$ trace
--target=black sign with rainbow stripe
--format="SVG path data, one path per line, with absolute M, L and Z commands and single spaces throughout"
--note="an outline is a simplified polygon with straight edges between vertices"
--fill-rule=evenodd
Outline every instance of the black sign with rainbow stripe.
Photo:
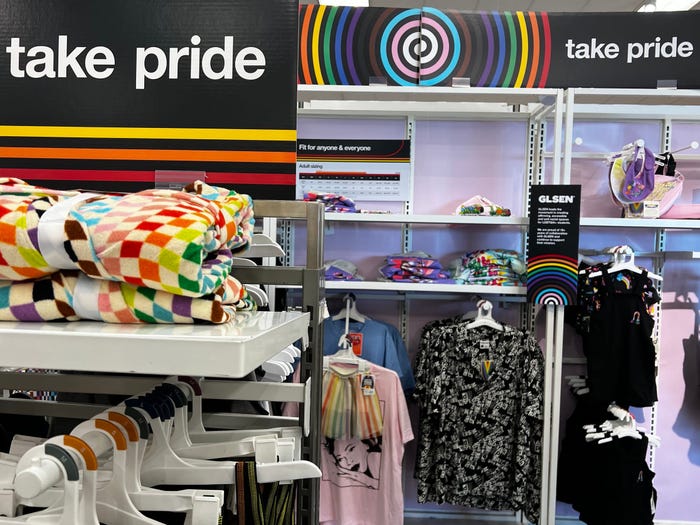
M 305 5 L 300 8 L 300 49 L 298 79 L 303 84 L 363 85 L 383 81 L 390 85 L 427 86 L 464 84 L 468 77 L 470 86 L 530 88 L 604 87 L 657 88 L 657 80 L 674 80 L 679 88 L 699 88 L 700 78 L 694 73 L 700 66 L 700 34 L 696 29 L 700 24 L 700 12 L 664 13 L 596 13 L 574 14 L 517 11 L 468 13 L 427 7 L 419 9 L 363 8 Z
M 259 198 L 295 198 L 296 159 L 296 69 L 299 2 L 288 0 L 265 0 L 264 10 L 258 0 L 122 0 L 107 3 L 84 0 L 0 0 L 3 19 L 0 35 L 0 176 L 16 177 L 51 187 L 130 191 L 155 187 L 156 172 L 206 172 L 207 183 L 227 186 Z
M 531 190 L 529 213 L 530 223 L 528 243 L 527 294 L 528 302 L 536 304 L 567 305 L 577 305 L 578 267 L 578 253 L 581 185 L 534 185 Z

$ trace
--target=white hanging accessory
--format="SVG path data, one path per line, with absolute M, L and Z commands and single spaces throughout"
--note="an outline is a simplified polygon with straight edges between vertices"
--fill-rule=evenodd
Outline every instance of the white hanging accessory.
M 493 307 L 490 301 L 481 299 L 477 304 L 477 316 L 473 321 L 466 325 L 467 330 L 482 326 L 486 326 L 499 331 L 503 331 L 504 329 L 503 325 L 497 322 L 492 316 L 492 311 Z
M 644 270 L 635 264 L 635 258 L 634 251 L 628 245 L 621 245 L 613 247 L 609 250 L 613 257 L 613 261 L 611 266 L 607 268 L 608 274 L 626 270 L 639 274 L 642 274 Z M 652 272 L 647 271 L 647 276 L 651 279 L 659 281 L 663 281 L 662 277 Z M 587 275 L 590 279 L 602 275 L 602 271 L 596 270 Z M 587 271 L 583 270 L 578 273 L 583 274 Z

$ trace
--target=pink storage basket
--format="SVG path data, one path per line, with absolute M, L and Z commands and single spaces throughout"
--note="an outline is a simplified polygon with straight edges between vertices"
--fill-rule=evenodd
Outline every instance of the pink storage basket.
M 655 182 L 654 189 L 650 195 L 646 197 L 646 201 L 659 201 L 659 215 L 661 216 L 667 213 L 682 193 L 684 178 L 682 174 L 676 171 L 674 176 L 659 175 L 655 175 Z

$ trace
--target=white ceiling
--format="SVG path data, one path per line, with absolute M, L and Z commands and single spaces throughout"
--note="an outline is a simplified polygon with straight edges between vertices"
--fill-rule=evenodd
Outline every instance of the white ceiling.
M 635 11 L 643 4 L 644 0 L 513 0 L 370 0 L 369 5 L 373 7 L 397 7 L 410 8 L 433 7 L 440 9 L 453 9 L 465 11 L 536 11 L 559 12 L 630 12 Z M 300 0 L 301 4 L 318 4 L 318 0 Z M 700 5 L 696 5 L 693 9 L 700 9 Z

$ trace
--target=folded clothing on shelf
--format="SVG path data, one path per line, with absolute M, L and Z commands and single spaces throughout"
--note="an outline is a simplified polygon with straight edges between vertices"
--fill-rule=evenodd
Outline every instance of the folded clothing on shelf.
M 510 210 L 494 203 L 485 197 L 477 195 L 458 205 L 455 211 L 455 215 L 469 216 L 470 215 L 503 216 L 511 216 L 511 211 Z
M 234 278 L 229 275 L 225 284 L 214 293 L 194 298 L 113 281 L 93 279 L 78 271 L 60 271 L 39 279 L 19 282 L 0 280 L 0 321 L 20 321 L 24 322 L 94 320 L 111 323 L 156 323 L 177 324 L 210 323 L 218 324 L 230 321 L 236 309 L 249 310 L 244 287 Z
M 468 252 L 462 257 L 452 262 L 450 266 L 450 272 L 456 283 L 462 284 L 509 286 L 520 286 L 525 282 L 527 266 L 520 254 L 512 250 L 494 249 L 486 249 Z
M 0 179 L 0 279 L 14 281 L 40 278 L 61 270 L 80 270 L 90 277 L 121 282 L 179 295 L 197 297 L 213 293 L 221 287 L 231 270 L 233 254 L 247 246 L 251 238 L 254 224 L 252 202 L 249 196 L 196 181 L 182 190 L 153 189 L 124 195 L 110 195 L 73 192 L 58 192 L 30 185 L 20 179 Z
M 399 282 L 411 282 L 430 283 L 453 284 L 454 282 L 449 273 L 443 269 L 441 264 L 438 260 L 433 258 L 428 253 L 416 251 L 403 254 L 397 254 L 386 256 L 386 264 L 379 269 L 381 279 Z
M 304 192 L 304 201 L 311 202 L 321 202 L 324 204 L 326 212 L 334 212 L 357 213 L 359 211 L 351 198 L 341 195 L 333 193 L 325 193 L 312 191 Z
M 345 281 L 350 280 L 363 280 L 363 276 L 359 275 L 358 269 L 352 262 L 342 259 L 338 259 L 328 262 L 324 266 L 324 272 L 325 280 Z

